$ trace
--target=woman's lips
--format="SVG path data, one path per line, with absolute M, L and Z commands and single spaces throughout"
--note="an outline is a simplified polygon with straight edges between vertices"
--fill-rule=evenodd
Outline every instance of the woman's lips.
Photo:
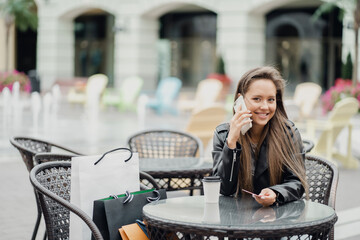
M 260 118 L 266 119 L 269 114 L 270 113 L 259 113 L 255 112 L 256 115 Z

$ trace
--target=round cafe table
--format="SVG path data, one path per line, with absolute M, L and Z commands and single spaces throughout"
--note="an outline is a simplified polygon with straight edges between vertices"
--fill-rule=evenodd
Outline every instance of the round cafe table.
M 337 220 L 337 216 L 335 212 L 331 207 L 322 204 L 304 200 L 299 200 L 282 205 L 264 208 L 260 205 L 251 197 L 246 196 L 239 198 L 220 196 L 219 203 L 211 204 L 204 204 L 204 196 L 194 196 L 165 199 L 145 205 L 143 209 L 143 214 L 144 220 L 147 226 L 150 239 L 221 239 L 227 236 L 229 239 L 238 238 L 304 239 L 327 239 L 330 232 Z

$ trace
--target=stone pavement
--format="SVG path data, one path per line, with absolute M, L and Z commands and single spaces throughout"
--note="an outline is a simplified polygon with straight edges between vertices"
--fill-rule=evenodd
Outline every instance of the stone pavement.
M 133 112 L 125 112 L 121 113 L 114 109 L 102 109 L 100 115 L 97 120 L 92 119 L 86 114 L 81 106 L 62 103 L 56 116 L 40 117 L 40 124 L 37 126 L 33 124 L 31 113 L 29 108 L 24 109 L 21 120 L 7 119 L 1 115 L 0 148 L 0 239 L 30 239 L 37 214 L 33 190 L 28 178 L 28 173 L 18 151 L 9 143 L 9 137 L 17 135 L 40 137 L 74 149 L 87 154 L 98 154 L 117 147 L 126 146 L 126 140 L 129 135 L 144 128 L 167 128 L 180 130 L 184 129 L 190 114 L 170 115 L 157 116 L 148 109 L 146 122 L 138 121 L 137 115 Z M 354 170 L 339 168 L 340 175 L 337 193 L 336 209 L 339 219 L 335 226 L 335 239 L 360 239 L 360 193 L 358 185 L 360 181 L 360 169 Z M 353 139 L 359 139 L 360 134 L 360 116 L 355 117 L 356 123 L 354 127 Z M 44 231 L 44 225 L 42 221 L 37 239 L 41 239 Z M 353 146 L 356 156 L 359 160 L 358 142 Z

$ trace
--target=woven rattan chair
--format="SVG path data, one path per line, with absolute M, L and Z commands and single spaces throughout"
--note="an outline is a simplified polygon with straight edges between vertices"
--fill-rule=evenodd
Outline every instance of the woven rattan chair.
M 165 158 L 196 157 L 197 155 L 201 157 L 203 156 L 203 146 L 201 140 L 197 137 L 191 134 L 182 131 L 153 129 L 139 132 L 129 137 L 128 142 L 129 148 L 134 152 L 138 152 L 140 160 L 141 162 L 141 158 Z M 175 190 L 170 187 L 172 182 L 176 182 L 176 190 L 181 189 L 180 185 L 190 185 L 190 188 L 193 188 L 195 179 L 191 178 L 188 184 L 189 178 L 178 176 L 176 180 L 170 177 L 160 179 L 155 176 L 153 176 L 157 181 L 161 187 L 170 191 Z M 193 195 L 193 189 L 190 190 L 190 195 Z
M 20 136 L 10 137 L 10 143 L 19 151 L 22 158 L 26 166 L 29 173 L 36 163 L 34 158 L 37 153 L 49 152 L 56 151 L 63 152 L 76 155 L 83 155 L 80 153 L 75 151 L 57 144 L 48 141 L 30 137 Z M 35 195 L 37 202 L 37 207 L 38 213 L 32 236 L 32 240 L 35 240 L 41 219 L 41 209 L 38 203 L 38 200 L 35 193 Z
M 95 239 L 99 240 L 103 239 L 97 227 L 90 217 L 78 207 L 70 203 L 71 177 L 71 162 L 63 161 L 57 161 L 53 162 L 49 162 L 37 165 L 30 172 L 30 181 L 37 193 L 45 220 L 47 235 L 49 240 L 58 239 L 69 239 L 69 227 L 70 211 L 73 212 L 85 222 L 91 230 Z
M 18 136 L 10 138 L 10 143 L 19 151 L 29 172 L 33 168 L 36 163 L 34 158 L 36 154 L 40 153 L 49 152 L 58 152 L 76 155 L 83 155 L 83 154 L 68 148 L 52 142 L 45 140 L 29 137 Z
M 67 161 L 50 161 L 35 166 L 30 172 L 30 180 L 36 192 L 37 192 L 41 208 L 43 212 L 45 220 L 47 234 L 49 240 L 56 239 L 69 239 L 70 211 L 73 212 L 85 222 L 91 230 L 95 239 L 99 240 L 103 239 L 102 235 L 95 224 L 89 216 L 79 208 L 73 204 L 70 203 L 71 179 L 71 162 Z M 140 172 L 140 179 L 144 179 L 151 184 L 153 184 L 153 188 L 160 189 L 160 187 L 152 177 L 146 173 Z M 37 159 L 41 160 L 42 159 L 49 159 L 49 155 L 45 158 L 45 155 L 41 156 L 37 155 Z
M 195 157 L 199 150 L 199 156 L 203 156 L 203 146 L 201 141 L 195 136 L 191 134 L 185 132 L 172 130 L 163 130 L 155 129 L 153 130 L 148 130 L 139 132 L 129 137 L 128 142 L 129 148 L 134 152 L 138 152 L 140 158 L 165 158 L 188 157 Z
M 310 140 L 304 139 L 302 140 L 303 144 L 304 150 L 305 153 L 309 153 L 313 148 L 314 146 L 314 142 Z
M 324 204 L 329 206 L 335 209 L 335 203 L 336 193 L 338 181 L 338 175 L 339 175 L 337 167 L 329 161 L 321 157 L 312 155 L 306 155 L 305 158 L 306 174 L 307 180 L 309 187 L 309 196 L 310 200 Z
M 337 168 L 334 164 L 327 160 L 321 157 L 312 155 L 306 155 L 305 160 L 306 174 L 307 180 L 309 187 L 309 199 L 312 201 L 321 203 L 329 206 L 335 209 L 335 204 L 339 173 Z M 334 229 L 332 229 L 329 239 L 334 239 Z

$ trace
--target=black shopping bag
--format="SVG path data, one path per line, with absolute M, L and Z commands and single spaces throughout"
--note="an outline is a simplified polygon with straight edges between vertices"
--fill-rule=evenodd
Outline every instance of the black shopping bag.
M 99 229 L 101 233 L 105 240 L 121 240 L 121 237 L 119 233 L 119 229 L 124 225 L 135 223 L 137 219 L 142 219 L 142 212 L 143 206 L 150 202 L 157 201 L 161 199 L 166 199 L 167 197 L 165 189 L 156 190 L 152 189 L 149 190 L 139 191 L 111 197 L 94 201 L 93 216 L 93 220 Z

